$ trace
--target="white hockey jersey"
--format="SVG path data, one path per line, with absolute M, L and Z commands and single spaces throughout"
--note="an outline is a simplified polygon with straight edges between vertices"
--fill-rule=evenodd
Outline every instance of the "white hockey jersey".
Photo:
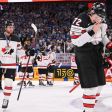
M 1 63 L 0 68 L 7 68 L 16 69 L 17 54 L 19 53 L 17 53 L 19 48 L 20 48 L 21 45 L 18 38 L 16 36 L 12 35 L 10 41 L 6 39 L 5 35 L 4 34 L 0 34 L 0 59 Z M 9 45 L 8 47 L 7 45 L 7 40 Z
M 20 52 L 19 55 L 19 63 L 21 63 L 21 67 L 26 67 L 27 65 L 27 61 L 28 63 L 29 56 L 26 56 L 25 51 L 26 50 L 22 49 L 18 52 Z M 30 61 L 29 59 L 28 67 L 29 67 L 33 66 L 33 62 L 32 64 L 34 57 L 35 56 L 30 56 Z
M 56 53 L 54 52 L 49 52 L 48 57 L 49 55 L 49 67 L 51 65 L 55 65 L 56 59 Z
M 90 35 L 90 31 L 92 30 L 93 26 L 89 17 L 86 13 L 84 13 L 80 14 L 77 18 L 75 18 L 71 26 L 70 34 L 72 43 L 76 46 L 79 47 L 80 47 L 87 43 L 91 43 L 95 45 L 99 44 L 99 42 L 101 42 L 105 45 L 107 45 L 108 41 L 109 43 L 109 38 L 108 40 L 106 33 L 107 25 L 105 23 L 101 23 L 101 28 L 96 34 L 92 35 Z
M 49 58 L 50 59 L 49 55 L 44 56 L 42 55 L 37 55 L 41 58 L 40 59 L 35 61 L 37 61 L 37 64 L 38 68 L 43 69 L 47 69 L 48 65 L 50 62 Z

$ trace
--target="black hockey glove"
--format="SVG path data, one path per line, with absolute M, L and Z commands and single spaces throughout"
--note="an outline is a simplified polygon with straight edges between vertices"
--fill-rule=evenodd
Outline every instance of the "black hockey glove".
M 25 52 L 27 56 L 34 56 L 35 52 L 35 50 L 33 49 L 27 49 L 29 50 L 25 50 L 27 51 Z

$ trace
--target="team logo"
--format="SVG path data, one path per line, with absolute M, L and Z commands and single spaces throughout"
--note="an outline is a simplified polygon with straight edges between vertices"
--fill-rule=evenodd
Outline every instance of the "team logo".
M 1 50 L 3 54 L 7 54 L 12 55 L 13 51 L 14 53 L 14 49 L 12 49 L 9 45 L 9 47 L 5 47 L 1 49 Z

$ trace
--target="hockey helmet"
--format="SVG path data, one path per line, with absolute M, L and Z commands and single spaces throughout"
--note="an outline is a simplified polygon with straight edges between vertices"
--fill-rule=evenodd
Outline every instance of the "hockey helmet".
M 95 4 L 94 2 L 92 9 L 94 10 L 94 14 L 95 13 L 99 16 L 103 18 L 107 17 L 106 16 L 106 11 L 105 4 L 104 3 L 100 3 L 96 2 Z
M 53 44 L 51 47 L 52 52 L 54 49 L 55 51 L 55 46 Z
M 43 46 L 40 47 L 40 52 L 45 52 L 45 47 Z
M 40 48 L 40 54 L 41 52 L 43 56 L 44 54 L 44 57 L 46 53 L 45 52 L 45 48 L 46 47 L 42 46 Z

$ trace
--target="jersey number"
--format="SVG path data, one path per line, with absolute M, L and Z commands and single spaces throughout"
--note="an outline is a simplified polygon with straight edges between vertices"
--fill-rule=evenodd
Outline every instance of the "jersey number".
M 75 18 L 75 21 L 74 19 L 73 24 L 79 26 L 82 21 L 81 19 Z

